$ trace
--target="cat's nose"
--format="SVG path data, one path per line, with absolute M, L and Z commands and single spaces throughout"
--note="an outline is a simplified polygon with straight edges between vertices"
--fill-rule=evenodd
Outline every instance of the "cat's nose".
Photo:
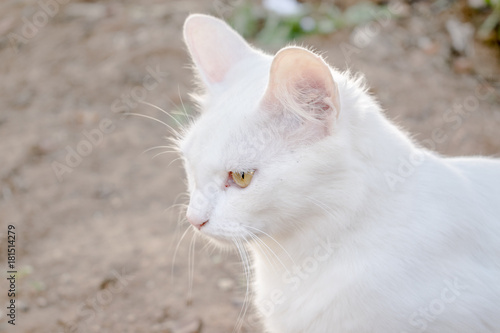
M 191 225 L 193 225 L 196 229 L 200 230 L 201 228 L 202 227 L 208 223 L 208 220 L 200 220 L 191 216 L 192 215 L 187 214 L 187 219 Z

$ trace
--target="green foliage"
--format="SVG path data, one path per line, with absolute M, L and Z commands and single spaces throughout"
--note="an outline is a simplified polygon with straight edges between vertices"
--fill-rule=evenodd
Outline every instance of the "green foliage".
M 480 27 L 478 32 L 478 36 L 482 39 L 486 40 L 490 35 L 496 31 L 496 40 L 500 42 L 500 0 L 493 1 L 491 0 L 485 0 L 487 6 L 492 7 L 492 12 L 486 19 Z
M 39 281 L 32 281 L 31 284 L 32 287 L 35 291 L 40 292 L 45 290 L 46 288 L 45 284 L 43 282 Z
M 22 267 L 18 270 L 18 271 L 16 275 L 16 279 L 22 279 L 27 276 L 31 275 L 33 272 L 33 267 L 29 265 L 27 265 Z
M 314 6 L 310 4 L 304 3 L 303 8 L 300 14 L 289 16 L 281 16 L 262 7 L 248 2 L 244 2 L 233 10 L 231 15 L 228 19 L 232 26 L 241 34 L 246 38 L 255 38 L 259 43 L 269 45 L 280 45 L 287 41 L 293 40 L 306 35 L 317 34 L 329 34 L 337 30 L 348 27 L 352 27 L 367 23 L 376 19 L 378 14 L 382 12 L 389 13 L 387 6 L 379 6 L 371 2 L 360 3 L 350 7 L 344 12 L 332 4 L 323 4 L 319 6 Z

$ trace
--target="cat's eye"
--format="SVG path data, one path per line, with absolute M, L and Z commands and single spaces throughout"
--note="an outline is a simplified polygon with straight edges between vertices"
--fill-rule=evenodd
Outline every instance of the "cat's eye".
M 250 183 L 253 177 L 255 171 L 249 171 L 245 172 L 232 172 L 230 173 L 233 181 L 240 187 L 243 188 L 247 187 Z

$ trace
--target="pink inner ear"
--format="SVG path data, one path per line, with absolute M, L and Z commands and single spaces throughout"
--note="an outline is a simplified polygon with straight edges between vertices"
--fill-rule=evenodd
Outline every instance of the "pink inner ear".
M 201 71 L 208 83 L 217 83 L 222 82 L 230 68 L 236 60 L 231 58 L 230 52 L 224 50 L 225 46 L 220 46 L 217 50 L 215 44 L 214 46 L 215 40 L 221 39 L 220 36 L 215 36 L 217 33 L 216 29 L 210 33 L 204 30 L 192 32 L 188 30 L 188 41 L 193 58 L 198 67 Z
M 296 97 L 303 99 L 303 103 L 308 106 L 308 110 L 316 119 L 325 119 L 329 113 L 334 113 L 338 117 L 338 111 L 333 104 L 333 97 L 334 92 L 325 87 L 325 83 L 314 77 L 310 77 L 297 82 L 298 90 L 303 91 L 303 95 Z
M 226 70 L 215 68 L 217 69 L 215 69 L 208 73 L 207 74 L 214 83 L 217 83 L 222 82 L 227 72 Z
M 202 57 L 198 57 L 199 61 L 199 66 L 204 69 L 208 80 L 212 83 L 218 83 L 222 82 L 226 75 L 229 70 L 229 65 L 232 61 L 228 61 L 224 64 L 220 64 L 220 58 L 216 59 L 205 59 Z M 204 61 L 207 62 L 209 63 L 204 63 Z
M 309 51 L 299 48 L 288 48 L 281 51 L 275 56 L 271 68 L 269 84 L 263 102 L 267 110 L 281 110 L 282 117 L 287 118 L 288 122 L 295 117 L 300 117 L 294 119 L 302 119 L 302 134 L 312 138 L 322 137 L 331 133 L 334 120 L 338 116 L 339 108 L 339 99 L 337 86 L 333 79 L 330 69 L 322 59 Z
M 223 81 L 226 75 L 233 65 L 237 63 L 240 57 L 238 50 L 228 48 L 229 41 L 223 41 L 224 37 L 219 35 L 219 31 L 215 30 L 210 34 L 206 31 L 202 32 L 196 32 L 197 36 L 192 37 L 196 45 L 193 48 L 193 56 L 202 71 L 204 71 L 207 78 L 211 83 L 219 83 Z M 218 45 L 215 43 L 227 43 L 222 45 Z
M 196 14 L 190 16 L 186 21 L 184 28 L 184 35 L 188 48 L 197 67 L 206 84 L 220 83 L 224 81 L 229 71 L 240 61 L 244 58 L 253 54 L 252 50 L 246 42 L 230 27 L 224 22 L 216 18 L 206 15 Z

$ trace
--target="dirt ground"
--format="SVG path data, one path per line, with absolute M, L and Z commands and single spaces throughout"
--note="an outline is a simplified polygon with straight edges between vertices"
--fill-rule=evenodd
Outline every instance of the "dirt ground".
M 136 103 L 142 99 L 171 112 L 185 108 L 191 115 L 195 112 L 188 95 L 193 88 L 189 61 L 181 37 L 181 25 L 190 12 L 216 13 L 215 1 L 170 1 L 164 0 L 77 2 L 44 8 L 41 4 L 55 1 L 11 1 L 0 3 L 0 268 L 0 332 L 197 332 L 210 333 L 231 332 L 241 309 L 246 281 L 237 255 L 207 248 L 201 238 L 194 244 L 190 231 L 180 240 L 188 225 L 179 221 L 179 204 L 187 202 L 182 165 L 175 154 L 165 153 L 152 158 L 163 149 L 145 150 L 167 143 L 168 130 L 161 123 L 138 117 L 123 117 L 124 112 L 147 114 L 175 126 L 174 121 L 152 107 Z M 343 30 L 327 36 L 313 36 L 298 41 L 322 51 L 333 66 L 364 73 L 373 93 L 378 97 L 389 117 L 412 133 L 419 142 L 441 153 L 451 155 L 500 155 L 500 54 L 498 48 L 475 41 L 473 54 L 461 57 L 452 52 L 445 22 L 450 17 L 461 18 L 460 5 L 453 5 L 435 16 L 427 2 L 403 6 L 400 19 L 390 22 L 374 21 L 368 43 L 355 44 L 362 30 Z M 16 226 L 16 326 L 8 324 L 7 225 Z M 247 321 L 241 332 L 260 332 L 259 326 Z M 189 250 L 194 246 L 194 263 L 189 265 Z M 274 53 L 278 48 L 261 46 Z

